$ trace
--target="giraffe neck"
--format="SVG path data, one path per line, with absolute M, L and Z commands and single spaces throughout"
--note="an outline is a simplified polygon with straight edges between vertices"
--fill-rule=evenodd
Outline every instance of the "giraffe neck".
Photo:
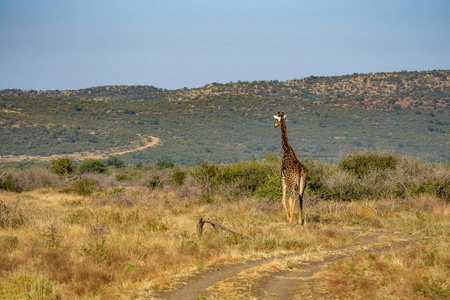
M 284 157 L 295 157 L 295 155 L 288 141 L 288 140 L 285 123 L 283 119 L 281 122 L 281 138 L 283 154 Z

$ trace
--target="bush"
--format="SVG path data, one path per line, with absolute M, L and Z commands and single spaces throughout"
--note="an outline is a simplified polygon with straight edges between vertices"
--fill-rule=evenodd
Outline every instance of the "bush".
M 162 188 L 163 186 L 163 182 L 162 182 L 160 177 L 158 176 L 153 176 L 149 181 L 147 185 L 147 187 L 153 190 L 157 188 Z
M 330 165 L 310 159 L 305 159 L 303 163 L 306 169 L 307 175 L 307 188 L 310 193 L 317 196 L 321 198 L 326 197 L 329 192 L 325 180 L 329 175 L 333 173 Z
M 173 182 L 177 185 L 180 186 L 182 185 L 187 175 L 187 173 L 186 172 L 182 170 L 177 168 L 173 173 L 171 177 Z
M 220 167 L 218 172 L 214 179 L 216 184 L 227 186 L 236 186 L 236 188 L 248 195 L 251 195 L 268 179 L 270 170 L 264 163 L 253 160 L 249 162 L 241 162 L 231 165 L 225 165 Z
M 355 151 L 342 160 L 338 165 L 344 170 L 354 172 L 359 178 L 374 171 L 378 171 L 391 170 L 396 168 L 398 162 L 398 158 L 391 153 L 379 153 L 370 151 L 364 152 Z
M 323 191 L 322 197 L 346 201 L 362 199 L 364 195 L 364 191 L 361 185 L 361 180 L 354 174 L 340 170 L 337 170 L 335 173 L 331 174 L 325 178 L 325 187 Z
M 175 166 L 175 164 L 173 162 L 169 161 L 158 161 L 156 164 L 157 169 L 161 170 L 170 168 L 174 168 Z
M 450 202 L 450 179 L 449 181 L 447 177 L 447 180 L 441 182 L 438 187 L 436 192 L 437 196 L 445 200 L 447 201 L 445 202 Z
M 282 193 L 280 177 L 276 176 L 271 176 L 261 185 L 259 187 L 255 192 L 255 196 L 260 199 L 267 199 L 273 202 L 278 201 L 282 199 Z
M 254 160 L 247 162 L 240 162 L 235 164 L 218 166 L 204 161 L 200 166 L 194 169 L 191 173 L 192 177 L 199 183 L 202 191 L 202 198 L 208 202 L 211 202 L 213 193 L 219 194 L 230 200 L 244 196 L 252 196 L 256 194 L 259 198 L 275 198 L 274 193 L 277 194 L 272 182 L 266 184 L 267 180 L 278 181 L 277 187 L 280 188 L 278 176 L 273 171 L 270 164 L 265 161 L 260 162 Z
M 106 164 L 108 166 L 113 166 L 119 169 L 125 167 L 125 162 L 122 160 L 121 160 L 114 156 L 111 156 L 107 159 Z
M 195 168 L 191 173 L 192 176 L 200 185 L 202 195 L 200 196 L 207 202 L 211 202 L 212 198 L 212 194 L 214 181 L 214 178 L 217 174 L 219 167 L 211 163 L 205 161 L 201 163 L 201 165 Z
M 104 163 L 101 160 L 97 159 L 88 159 L 90 158 L 83 160 L 83 162 L 79 165 L 78 170 L 80 174 L 89 173 L 106 173 L 108 170 Z
M 71 159 L 66 156 L 66 157 L 54 159 L 52 161 L 52 171 L 54 174 L 61 175 L 68 175 L 73 174 L 76 168 Z
M 127 174 L 121 173 L 119 173 L 115 175 L 115 179 L 120 182 L 121 181 L 125 181 L 130 180 L 130 176 Z
M 20 193 L 23 191 L 23 187 L 19 185 L 17 181 L 15 180 L 11 174 L 9 174 L 2 178 L 1 180 L 0 178 L 0 189 L 15 192 Z
M 43 168 L 34 167 L 27 169 L 23 170 L 11 169 L 7 170 L 7 175 L 2 177 L 0 180 L 0 189 L 7 190 L 20 193 L 20 192 L 27 191 L 40 188 L 58 187 L 63 184 L 58 176 Z
M 80 195 L 87 196 L 92 194 L 98 185 L 98 184 L 95 180 L 88 178 L 83 178 L 76 181 L 75 180 L 74 187 L 74 192 Z

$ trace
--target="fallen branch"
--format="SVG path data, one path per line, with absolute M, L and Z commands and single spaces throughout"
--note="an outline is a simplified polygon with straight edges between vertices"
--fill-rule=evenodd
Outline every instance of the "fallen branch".
M 201 217 L 198 222 L 197 227 L 197 234 L 199 238 L 201 238 L 203 229 L 203 225 L 206 223 L 211 224 L 217 233 L 220 229 L 221 229 L 232 233 L 242 238 L 251 239 L 249 240 L 254 240 L 254 238 L 249 236 L 247 236 L 235 231 L 232 229 L 213 220 L 208 219 L 203 221 L 203 217 Z
M 7 174 L 6 172 L 0 175 L 0 179 Z

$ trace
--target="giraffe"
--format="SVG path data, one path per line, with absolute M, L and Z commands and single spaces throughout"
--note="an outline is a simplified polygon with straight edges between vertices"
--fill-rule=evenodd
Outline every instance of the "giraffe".
M 281 125 L 281 138 L 283 154 L 281 175 L 282 197 L 282 201 L 285 211 L 287 220 L 291 223 L 293 218 L 294 210 L 297 199 L 295 199 L 295 189 L 297 184 L 299 188 L 298 198 L 299 204 L 299 224 L 304 225 L 304 220 L 302 217 L 303 195 L 306 185 L 306 169 L 298 160 L 288 141 L 285 122 L 286 116 L 283 112 L 278 112 L 278 115 L 274 116 L 275 120 L 274 128 Z M 286 202 L 286 193 L 287 189 L 289 193 L 289 211 Z

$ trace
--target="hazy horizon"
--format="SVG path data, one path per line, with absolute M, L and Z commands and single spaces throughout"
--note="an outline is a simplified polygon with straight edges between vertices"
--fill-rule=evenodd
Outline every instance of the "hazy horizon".
M 433 1 L 271 1 L 104 1 L 25 1 L 0 1 L 0 89 L 47 90 L 71 90 L 107 85 L 151 85 L 163 89 L 196 88 L 214 82 L 224 83 L 241 81 L 272 80 L 283 81 L 311 76 L 338 76 L 356 73 L 441 70 L 450 70 L 449 23 L 450 2 L 441 0 Z

